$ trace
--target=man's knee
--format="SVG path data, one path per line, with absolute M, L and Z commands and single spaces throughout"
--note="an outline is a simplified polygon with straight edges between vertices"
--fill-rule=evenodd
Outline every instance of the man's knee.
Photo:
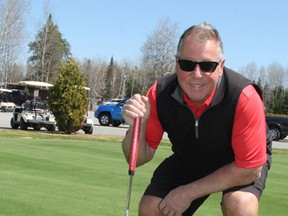
M 143 196 L 140 202 L 139 207 L 139 216 L 162 216 L 161 212 L 159 210 L 158 206 L 162 199 L 158 197 L 152 196 Z
M 226 193 L 223 197 L 222 202 L 222 211 L 224 216 L 231 216 L 229 215 L 238 216 L 257 216 L 258 214 L 258 209 L 259 203 L 257 197 L 253 194 L 249 192 L 237 191 L 233 192 Z

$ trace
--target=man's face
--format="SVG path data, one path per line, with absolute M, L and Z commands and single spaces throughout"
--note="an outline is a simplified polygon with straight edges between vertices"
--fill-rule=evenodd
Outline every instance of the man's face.
M 202 72 L 198 63 L 194 70 L 190 72 L 184 71 L 179 67 L 179 64 L 176 60 L 176 71 L 179 83 L 182 89 L 195 104 L 199 106 L 208 98 L 218 81 L 220 76 L 222 76 L 223 72 L 224 64 L 224 60 L 219 63 L 214 72 L 210 73 Z M 217 43 L 213 40 L 202 42 L 198 41 L 198 40 L 188 36 L 184 39 L 179 59 L 183 59 L 190 60 L 198 62 L 208 61 L 219 62 L 217 51 Z

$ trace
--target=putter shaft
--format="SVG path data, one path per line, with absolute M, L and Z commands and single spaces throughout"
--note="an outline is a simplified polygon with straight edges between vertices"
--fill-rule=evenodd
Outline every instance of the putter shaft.
M 128 216 L 129 212 L 130 202 L 132 187 L 133 176 L 134 176 L 136 168 L 137 163 L 138 149 L 138 145 L 140 134 L 141 118 L 135 118 L 134 121 L 134 125 L 132 137 L 132 141 L 130 150 L 129 167 L 128 173 L 129 177 L 128 188 L 126 200 L 126 207 L 125 216 Z
M 125 216 L 128 216 L 129 213 L 130 201 L 132 189 L 133 175 L 130 175 L 128 183 L 128 187 L 126 199 L 126 207 Z

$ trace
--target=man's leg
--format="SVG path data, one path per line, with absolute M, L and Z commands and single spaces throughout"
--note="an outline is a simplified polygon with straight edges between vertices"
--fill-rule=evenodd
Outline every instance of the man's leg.
M 264 190 L 267 177 L 268 171 L 270 167 L 270 161 L 266 161 L 268 162 L 262 166 L 261 174 L 260 178 L 257 179 L 252 183 L 246 186 L 238 186 L 227 190 L 223 192 L 222 205 L 222 211 L 224 216 L 231 216 L 229 215 L 238 216 L 258 216 L 259 202 L 260 198 Z
M 144 195 L 141 200 L 139 206 L 139 216 L 162 216 L 162 214 L 159 209 L 158 206 L 162 199 L 163 198 L 161 198 L 154 196 Z
M 222 211 L 224 216 L 258 216 L 258 209 L 259 205 L 258 198 L 253 194 L 249 192 L 238 191 L 234 191 L 234 192 L 225 193 L 222 199 Z
M 156 196 L 150 195 L 144 195 L 141 200 L 139 206 L 139 216 L 163 216 L 163 215 L 159 209 L 159 204 L 162 200 L 162 198 Z M 197 210 L 205 201 L 209 196 L 210 195 L 199 198 L 193 201 L 190 206 L 182 215 L 185 216 L 190 216 L 194 214 Z

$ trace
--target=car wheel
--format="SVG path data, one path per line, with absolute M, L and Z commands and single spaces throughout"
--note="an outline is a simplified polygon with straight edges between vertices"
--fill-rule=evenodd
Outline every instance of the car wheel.
M 106 113 L 103 113 L 99 115 L 99 121 L 100 125 L 105 126 L 109 126 L 111 123 L 111 118 L 110 114 Z
M 20 123 L 20 129 L 25 130 L 29 129 L 28 128 L 28 126 L 27 123 L 23 120 L 25 119 L 21 118 Z
M 17 124 L 14 122 L 14 118 L 12 117 L 10 121 L 10 124 L 11 128 L 16 129 L 19 127 L 19 124 Z
M 272 138 L 273 141 L 278 141 L 279 140 L 281 135 L 279 130 L 276 128 L 271 128 L 270 131 Z

